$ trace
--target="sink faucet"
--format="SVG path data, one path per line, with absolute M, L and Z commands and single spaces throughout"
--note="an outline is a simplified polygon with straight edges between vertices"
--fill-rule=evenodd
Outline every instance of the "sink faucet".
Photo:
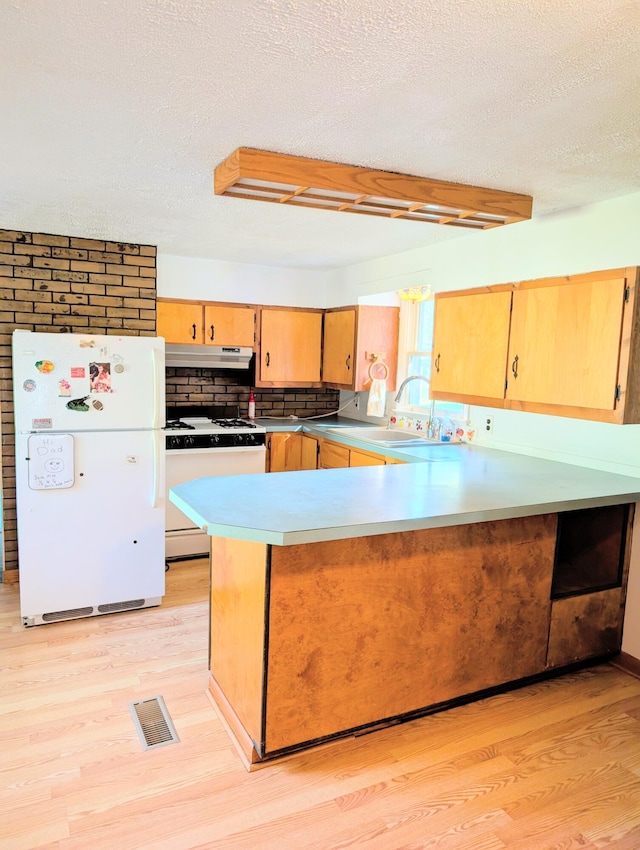
M 394 402 L 395 403 L 399 402 L 403 391 L 407 384 L 415 380 L 420 380 L 429 383 L 429 379 L 427 377 L 420 375 L 411 375 L 404 380 L 401 384 L 395 397 Z

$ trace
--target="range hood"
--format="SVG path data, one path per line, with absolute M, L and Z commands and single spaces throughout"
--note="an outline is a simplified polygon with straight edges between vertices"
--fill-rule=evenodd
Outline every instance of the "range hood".
M 250 347 L 179 344 L 166 343 L 165 352 L 165 366 L 180 367 L 193 367 L 213 369 L 248 369 L 254 350 Z

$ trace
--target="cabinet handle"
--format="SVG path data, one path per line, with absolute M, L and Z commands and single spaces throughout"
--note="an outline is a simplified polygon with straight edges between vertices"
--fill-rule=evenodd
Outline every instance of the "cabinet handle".
M 196 325 L 195 322 L 192 326 L 193 330 L 192 337 L 193 340 L 196 340 Z
M 517 354 L 514 359 L 511 367 L 514 378 L 518 378 L 518 364 L 519 358 Z
M 351 355 L 349 354 L 346 359 L 346 366 L 347 370 L 350 370 L 351 366 Z
M 440 353 L 438 353 L 435 360 L 434 365 L 436 373 L 439 373 L 440 369 Z
M 266 367 L 269 367 L 270 365 L 270 353 L 268 352 L 266 352 Z
M 215 334 L 214 327 L 213 323 L 210 327 L 211 331 L 210 334 L 210 338 L 213 342 Z

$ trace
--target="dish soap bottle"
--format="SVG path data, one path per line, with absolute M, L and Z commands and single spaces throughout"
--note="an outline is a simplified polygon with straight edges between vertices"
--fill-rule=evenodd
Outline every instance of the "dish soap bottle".
M 252 421 L 255 419 L 255 400 L 254 391 L 250 390 L 248 405 L 248 419 Z

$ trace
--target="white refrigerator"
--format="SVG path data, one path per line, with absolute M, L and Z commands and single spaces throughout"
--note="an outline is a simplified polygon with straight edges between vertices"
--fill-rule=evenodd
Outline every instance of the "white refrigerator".
M 162 338 L 56 333 L 36 333 L 17 329 L 12 336 L 14 404 L 16 439 L 16 483 L 21 620 L 27 626 L 159 605 L 165 591 L 165 521 L 164 442 L 165 393 L 164 342 Z

